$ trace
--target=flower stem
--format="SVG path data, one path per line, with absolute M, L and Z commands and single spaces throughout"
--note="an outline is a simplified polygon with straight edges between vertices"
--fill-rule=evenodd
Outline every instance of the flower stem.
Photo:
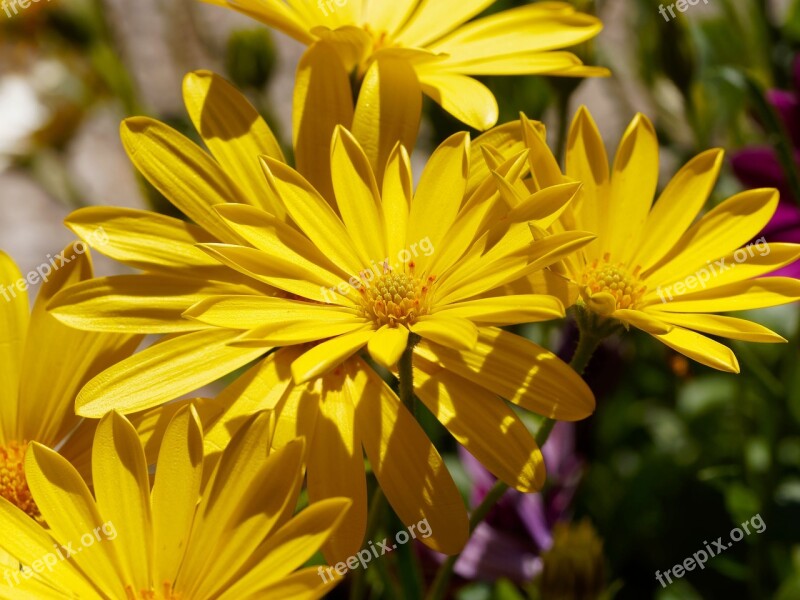
M 399 396 L 401 401 L 412 414 L 417 417 L 414 389 L 413 374 L 413 352 L 414 348 L 419 341 L 419 337 L 410 332 L 407 345 L 398 363 L 399 385 Z
M 581 327 L 579 342 L 572 359 L 570 365 L 578 374 L 582 374 L 589 362 L 594 351 L 605 336 L 604 333 L 597 332 Z M 469 528 L 471 534 L 508 489 L 509 485 L 498 479 L 481 502 L 475 509 L 470 517 Z M 443 600 L 448 584 L 452 576 L 453 569 L 460 555 L 456 554 L 448 557 L 439 569 L 426 598 L 428 600 Z M 542 448 L 548 439 L 556 423 L 555 419 L 545 418 L 540 424 L 535 436 L 537 445 Z
M 369 516 L 366 531 L 367 541 L 374 538 L 385 512 L 386 501 L 380 486 L 376 481 L 376 486 L 373 492 L 369 505 Z M 365 569 L 360 569 L 353 572 L 351 583 L 349 596 L 350 600 L 359 600 L 364 597 L 364 590 L 366 583 Z

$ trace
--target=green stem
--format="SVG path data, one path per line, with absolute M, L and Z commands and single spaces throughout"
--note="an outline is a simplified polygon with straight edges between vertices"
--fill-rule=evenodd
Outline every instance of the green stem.
M 386 505 L 385 497 L 379 484 L 376 483 L 369 505 L 369 517 L 366 530 L 366 539 L 370 540 L 374 538 L 385 511 L 384 509 Z M 350 600 L 359 600 L 364 597 L 364 591 L 366 584 L 366 569 L 360 569 L 353 571 L 349 596 Z
M 399 396 L 402 402 L 410 412 L 416 416 L 416 407 L 414 391 L 413 372 L 413 352 L 415 345 L 419 342 L 419 337 L 410 332 L 407 345 L 398 363 L 399 385 Z
M 583 373 L 590 360 L 593 353 L 605 335 L 587 328 L 581 327 L 578 346 L 569 365 L 579 374 Z M 471 534 L 477 526 L 481 522 L 509 488 L 508 484 L 497 480 L 482 501 L 475 509 L 470 517 L 469 530 Z M 439 569 L 427 596 L 427 600 L 443 600 L 455 565 L 460 555 L 456 554 L 448 557 Z M 555 419 L 545 418 L 540 424 L 535 437 L 537 444 L 541 449 L 547 441 L 556 423 Z

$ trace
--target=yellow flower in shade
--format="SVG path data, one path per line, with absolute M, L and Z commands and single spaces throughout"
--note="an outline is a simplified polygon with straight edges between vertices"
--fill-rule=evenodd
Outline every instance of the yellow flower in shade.
M 545 478 L 541 455 L 530 433 L 502 397 L 521 407 L 558 419 L 575 420 L 588 416 L 595 406 L 591 391 L 573 371 L 549 351 L 495 326 L 563 316 L 562 304 L 552 297 L 532 294 L 500 296 L 492 290 L 560 259 L 593 237 L 576 231 L 551 236 L 531 246 L 528 221 L 549 227 L 579 187 L 571 182 L 534 195 L 514 211 L 503 208 L 496 181 L 517 178 L 527 170 L 526 152 L 496 164 L 489 146 L 510 136 L 504 131 L 486 133 L 485 161 L 464 134 L 452 137 L 433 154 L 414 195 L 408 155 L 400 145 L 393 152 L 380 194 L 363 152 L 347 131 L 338 130 L 331 152 L 339 201 L 335 212 L 296 171 L 267 156 L 264 197 L 283 204 L 277 214 L 245 204 L 211 202 L 201 194 L 192 195 L 194 206 L 180 196 L 186 191 L 171 179 L 199 186 L 210 176 L 166 152 L 136 154 L 137 164 L 176 204 L 214 221 L 217 243 L 194 245 L 210 234 L 194 226 L 139 212 L 134 221 L 118 209 L 83 209 L 70 216 L 67 224 L 86 237 L 102 225 L 109 239 L 102 249 L 109 255 L 149 271 L 139 275 L 104 278 L 74 286 L 50 302 L 55 316 L 80 328 L 173 334 L 109 369 L 85 386 L 76 407 L 79 414 L 100 416 L 111 410 L 130 412 L 162 404 L 257 360 L 240 379 L 245 389 L 225 394 L 219 405 L 229 409 L 219 419 L 223 435 L 235 429 L 242 416 L 264 408 L 277 412 L 275 448 L 298 434 L 309 439 L 308 473 L 312 500 L 344 495 L 354 500 L 344 525 L 326 548 L 326 556 L 340 560 L 360 548 L 366 527 L 363 455 L 365 451 L 391 504 L 408 526 L 426 517 L 434 533 L 423 542 L 448 554 L 460 550 L 467 537 L 466 509 L 436 450 L 399 399 L 357 354 L 364 349 L 382 365 L 392 368 L 412 332 L 423 339 L 415 348 L 416 393 L 453 435 L 501 479 L 525 492 L 539 488 Z M 224 268 L 212 255 L 234 267 L 227 276 L 210 268 Z M 221 281 L 236 281 L 239 290 L 222 290 Z M 373 284 L 358 283 L 372 270 Z M 135 136 L 128 146 L 150 143 Z M 289 346 L 271 354 L 273 346 Z
M 494 4 L 496 0 L 465 0 L 461 2 L 446 2 L 431 0 L 399 0 L 392 2 L 373 0 L 318 0 L 314 2 L 294 0 L 206 0 L 211 3 L 231 8 L 257 19 L 309 45 L 312 53 L 316 44 L 330 45 L 347 70 L 354 69 L 360 79 L 374 63 L 393 64 L 392 93 L 412 98 L 423 92 L 460 120 L 478 129 L 487 129 L 496 123 L 498 116 L 496 100 L 488 89 L 470 76 L 540 74 L 570 76 L 606 74 L 606 70 L 583 66 L 577 56 L 561 49 L 579 44 L 597 35 L 603 27 L 597 18 L 577 12 L 570 4 L 563 2 L 538 2 L 471 21 L 476 16 Z M 313 61 L 304 61 L 304 67 L 313 68 Z
M 421 115 L 423 92 L 462 122 L 482 131 L 494 125 L 498 118 L 498 105 L 491 91 L 472 76 L 505 75 L 607 76 L 607 69 L 584 66 L 574 54 L 561 50 L 595 37 L 603 26 L 596 17 L 578 12 L 566 2 L 537 2 L 474 20 L 470 20 L 494 4 L 496 0 L 206 0 L 247 14 L 309 45 L 298 66 L 294 95 L 293 128 L 296 167 L 326 199 L 332 200 L 328 170 L 327 144 L 320 144 L 320 138 L 329 139 L 336 124 L 348 128 L 363 147 L 380 183 L 387 157 L 398 140 L 410 151 L 414 148 Z M 352 88 L 355 80 L 358 96 L 354 101 Z
M 24 475 L 23 460 L 26 449 L 34 441 L 56 449 L 82 472 L 88 472 L 89 458 L 86 436 L 90 438 L 96 424 L 74 415 L 74 400 L 83 385 L 101 371 L 133 353 L 142 336 L 120 333 L 99 333 L 80 331 L 67 327 L 46 312 L 46 303 L 58 292 L 68 286 L 92 278 L 91 260 L 80 242 L 68 246 L 63 253 L 50 259 L 24 279 L 10 257 L 0 251 L 0 400 L 0 495 L 34 518 L 40 518 L 39 510 L 31 495 Z M 43 276 L 45 280 L 31 314 L 26 290 L 29 281 L 41 281 Z
M 301 568 L 337 526 L 350 501 L 340 498 L 319 502 L 292 517 L 302 484 L 303 440 L 295 440 L 280 451 L 268 454 L 270 428 L 267 414 L 255 415 L 242 426 L 210 475 L 204 474 L 203 431 L 193 406 L 183 406 L 168 424 L 158 459 L 152 489 L 143 446 L 131 422 L 112 412 L 98 424 L 92 449 L 93 495 L 71 463 L 41 444 L 32 443 L 25 457 L 25 472 L 47 528 L 40 526 L 7 501 L 0 501 L 0 547 L 19 562 L 20 570 L 5 569 L 0 585 L 5 597 L 125 600 L 180 600 L 286 598 L 311 600 L 322 597 L 338 580 L 323 582 L 318 567 Z
M 713 188 L 723 161 L 723 150 L 714 149 L 701 153 L 679 170 L 653 205 L 659 175 L 658 143 L 654 128 L 645 115 L 637 115 L 624 133 L 611 169 L 600 135 L 589 112 L 581 107 L 574 120 L 568 137 L 565 178 L 545 143 L 542 129 L 527 127 L 524 137 L 532 158 L 536 179 L 530 186 L 535 189 L 576 179 L 584 184 L 575 202 L 569 204 L 552 231 L 579 229 L 598 233 L 597 239 L 563 261 L 557 269 L 577 286 L 579 293 L 564 299 L 566 304 L 576 302 L 589 327 L 619 323 L 641 329 L 673 349 L 705 365 L 724 371 L 739 372 L 739 365 L 731 349 L 704 335 L 756 342 L 785 342 L 783 338 L 755 322 L 712 313 L 748 310 L 786 304 L 800 299 L 800 282 L 790 277 L 763 277 L 800 257 L 800 244 L 751 242 L 772 218 L 779 202 L 777 189 L 758 189 L 743 192 L 727 199 L 697 219 Z M 508 141 L 507 150 L 513 154 L 517 146 Z

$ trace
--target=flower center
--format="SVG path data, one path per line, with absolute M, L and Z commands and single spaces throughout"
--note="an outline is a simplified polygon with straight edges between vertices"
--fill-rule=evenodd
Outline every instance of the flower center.
M 367 281 L 359 286 L 358 290 L 362 298 L 362 305 L 361 310 L 363 315 L 373 320 L 378 327 L 385 325 L 392 327 L 403 325 L 407 326 L 415 323 L 419 317 L 427 313 L 427 296 L 431 285 L 435 280 L 434 276 L 428 277 L 424 284 L 413 272 L 413 263 L 409 263 L 410 272 L 402 272 L 389 270 L 373 281 Z
M 362 26 L 366 32 L 370 35 L 373 41 L 372 54 L 373 54 L 382 49 L 395 46 L 391 39 L 388 32 L 384 30 L 377 31 L 372 29 L 368 23 Z
M 24 459 L 27 446 L 27 442 L 19 443 L 12 441 L 5 445 L 0 445 L 0 495 L 35 519 L 41 521 L 41 515 L 28 486 L 24 471 Z
M 609 313 L 614 310 L 634 308 L 643 296 L 647 288 L 638 279 L 642 267 L 638 266 L 631 272 L 624 263 L 611 263 L 609 254 L 607 252 L 602 261 L 596 259 L 584 272 L 582 278 L 583 289 L 582 294 L 586 300 L 597 294 L 604 293 L 610 294 L 614 298 L 615 306 L 609 307 Z
M 588 521 L 577 523 L 557 523 L 553 531 L 553 546 L 542 554 L 543 566 L 541 585 L 543 597 L 562 598 L 598 598 L 605 586 L 603 547 L 602 541 Z
M 173 591 L 171 582 L 163 582 L 161 590 L 141 590 L 138 594 L 134 592 L 133 588 L 130 584 L 125 587 L 126 595 L 127 600 L 181 600 L 183 594 Z

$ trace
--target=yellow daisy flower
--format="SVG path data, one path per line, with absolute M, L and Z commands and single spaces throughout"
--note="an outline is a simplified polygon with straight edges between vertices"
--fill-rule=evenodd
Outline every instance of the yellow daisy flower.
M 159 188 L 208 222 L 212 215 L 219 219 L 214 231 L 221 243 L 201 244 L 209 252 L 251 266 L 254 271 L 209 277 L 210 257 L 194 245 L 209 234 L 198 227 L 139 212 L 134 220 L 118 209 L 81 209 L 67 223 L 83 236 L 103 226 L 109 241 L 102 249 L 111 256 L 149 271 L 140 275 L 104 278 L 74 286 L 50 302 L 53 313 L 70 325 L 91 329 L 173 334 L 104 372 L 84 388 L 77 411 L 99 416 L 113 409 L 127 412 L 160 405 L 258 359 L 240 380 L 253 383 L 256 390 L 227 395 L 222 403 L 239 416 L 264 407 L 280 413 L 278 428 L 290 427 L 278 440 L 309 433 L 309 478 L 321 481 L 313 497 L 346 494 L 355 500 L 345 528 L 334 536 L 327 553 L 340 559 L 361 547 L 366 523 L 362 447 L 371 461 L 387 465 L 381 483 L 389 501 L 408 526 L 426 517 L 434 532 L 424 543 L 447 553 L 459 551 L 467 537 L 465 508 L 435 449 L 395 394 L 355 354 L 364 346 L 385 365 L 393 365 L 411 331 L 425 339 L 416 347 L 417 393 L 452 433 L 501 478 L 522 490 L 538 489 L 544 478 L 541 454 L 523 424 L 497 394 L 518 405 L 558 419 L 578 420 L 593 412 L 594 399 L 583 381 L 548 350 L 491 326 L 563 316 L 561 303 L 547 296 L 495 297 L 491 289 L 553 262 L 592 238 L 588 234 L 572 232 L 550 237 L 530 249 L 528 220 L 547 227 L 576 193 L 576 184 L 557 186 L 534 197 L 514 211 L 503 210 L 495 180 L 526 173 L 526 152 L 495 165 L 490 150 L 471 149 L 465 134 L 445 142 L 430 161 L 411 203 L 411 173 L 407 154 L 399 145 L 393 154 L 381 201 L 366 157 L 348 133 L 338 132 L 332 154 L 342 197 L 341 218 L 294 170 L 271 158 L 263 196 L 282 203 L 281 216 L 243 203 L 226 203 L 226 221 L 217 215 L 213 201 L 198 192 L 188 204 L 174 179 L 199 187 L 211 177 L 195 166 L 165 152 L 135 154 L 137 163 Z M 365 285 L 364 298 L 349 282 L 364 269 L 378 268 L 392 249 L 404 265 L 395 274 L 421 302 L 415 309 L 413 296 L 386 307 Z M 506 139 L 507 131 L 486 133 L 486 143 Z M 341 471 L 325 461 L 353 466 L 342 484 Z M 225 291 L 218 286 L 234 277 L 239 290 Z M 324 432 L 322 422 L 332 423 L 330 433 L 311 438 L 311 431 Z M 388 432 L 377 441 L 363 432 L 368 430 Z M 292 346 L 263 358 L 275 344 Z M 392 431 L 403 431 L 403 447 L 398 446 Z M 297 401 L 312 408 L 295 415 Z M 364 397 L 379 399 L 358 411 Z M 336 360 L 324 354 L 337 343 Z M 137 137 L 130 147 L 150 143 Z M 389 419 L 396 427 L 376 427 Z M 179 318 L 189 307 L 192 319 Z M 408 455 L 428 458 L 409 462 Z
M 183 600 L 269 598 L 315 599 L 324 596 L 341 578 L 322 580 L 319 567 L 299 568 L 311 557 L 339 523 L 350 501 L 336 498 L 316 503 L 292 518 L 301 487 L 302 440 L 295 440 L 279 452 L 269 454 L 269 417 L 263 413 L 252 418 L 237 433 L 204 487 L 203 430 L 193 406 L 181 407 L 167 427 L 151 488 L 144 448 L 134 427 L 122 416 L 110 412 L 97 426 L 92 452 L 94 496 L 72 465 L 57 453 L 37 443 L 32 443 L 25 457 L 25 471 L 34 498 L 48 527 L 44 529 L 7 501 L 0 499 L 0 530 L 4 531 L 0 547 L 20 563 L 19 570 L 5 569 L 0 588 L 6 598 L 65 598 L 87 600 Z
M 123 333 L 99 333 L 79 331 L 66 326 L 47 313 L 45 308 L 50 299 L 63 288 L 92 278 L 92 265 L 85 246 L 76 241 L 55 257 L 50 258 L 24 278 L 10 257 L 0 251 L 0 412 L 0 495 L 34 518 L 40 518 L 39 509 L 32 497 L 25 478 L 23 460 L 27 447 L 33 441 L 57 449 L 81 471 L 88 472 L 89 458 L 86 436 L 90 437 L 96 423 L 84 420 L 74 414 L 74 400 L 82 386 L 101 371 L 133 353 L 142 336 Z M 42 281 L 42 287 L 31 313 L 29 308 L 27 286 Z
M 714 369 L 738 373 L 738 362 L 731 349 L 701 334 L 755 342 L 785 342 L 782 337 L 755 322 L 711 313 L 756 309 L 784 304 L 800 300 L 800 282 L 793 278 L 764 276 L 799 258 L 800 245 L 753 240 L 770 220 L 779 205 L 777 189 L 748 190 L 729 198 L 697 219 L 716 182 L 723 160 L 723 150 L 714 149 L 701 153 L 679 170 L 653 205 L 658 179 L 658 141 L 652 123 L 642 114 L 637 115 L 624 133 L 611 169 L 598 131 L 589 111 L 582 107 L 575 117 L 568 138 L 565 177 L 546 145 L 542 129 L 527 127 L 524 138 L 535 166 L 536 180 L 529 183 L 533 189 L 574 180 L 584 183 L 577 200 L 568 206 L 552 230 L 584 229 L 598 233 L 597 239 L 563 261 L 559 270 L 577 286 L 579 293 L 564 301 L 577 304 L 584 330 L 606 329 L 616 323 L 639 328 L 678 352 Z M 506 190 L 506 199 L 513 203 L 514 190 Z M 517 145 L 509 141 L 506 148 L 513 153 Z
M 345 71 L 354 71 L 360 81 L 372 66 L 375 79 L 367 74 L 367 86 L 377 85 L 378 71 L 388 69 L 384 75 L 396 100 L 383 97 L 384 101 L 420 103 L 421 91 L 463 122 L 478 129 L 487 129 L 496 123 L 498 116 L 497 102 L 491 92 L 471 76 L 541 74 L 567 76 L 606 74 L 606 70 L 584 67 L 575 54 L 559 50 L 591 39 L 601 31 L 602 25 L 596 17 L 577 12 L 570 4 L 563 2 L 536 2 L 471 21 L 476 16 L 494 4 L 496 0 L 465 0 L 458 2 L 426 0 L 398 0 L 394 2 L 371 0 L 241 0 L 205 0 L 211 3 L 237 10 L 282 31 L 310 47 L 300 69 L 313 69 L 323 64 L 321 46 L 333 51 Z
M 506 75 L 607 76 L 607 69 L 584 66 L 574 54 L 560 50 L 594 38 L 602 29 L 601 21 L 592 16 L 581 13 L 565 2 L 538 2 L 470 21 L 493 4 L 495 0 L 392 0 L 318 0 L 316 4 L 305 0 L 206 0 L 253 17 L 309 45 L 299 63 L 295 83 L 293 105 L 293 142 L 297 168 L 322 195 L 333 203 L 327 142 L 338 124 L 350 129 L 365 151 L 380 185 L 387 159 L 398 140 L 411 152 L 415 144 L 421 116 L 423 93 L 435 101 L 453 116 L 478 130 L 486 130 L 498 121 L 498 105 L 490 89 L 471 76 Z

